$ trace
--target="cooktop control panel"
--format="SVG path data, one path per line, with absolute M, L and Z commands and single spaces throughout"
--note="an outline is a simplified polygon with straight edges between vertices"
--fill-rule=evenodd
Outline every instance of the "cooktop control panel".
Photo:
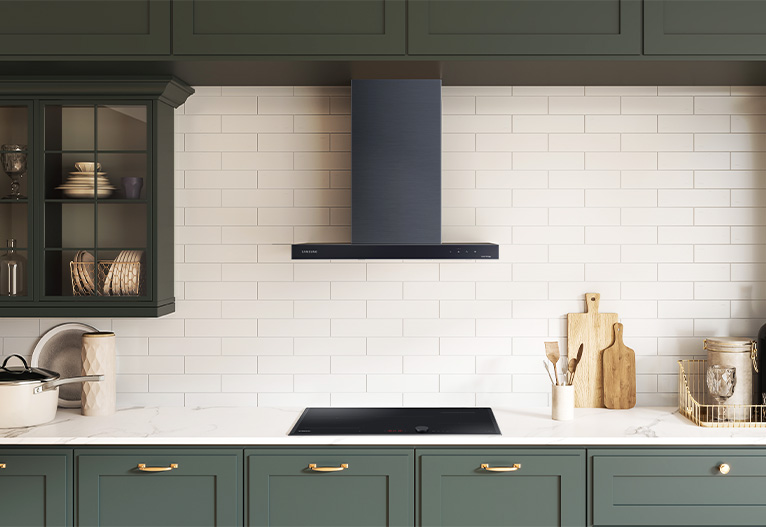
M 399 434 L 501 434 L 491 408 L 462 407 L 448 408 L 352 408 L 317 407 L 305 409 L 289 435 L 364 435 Z

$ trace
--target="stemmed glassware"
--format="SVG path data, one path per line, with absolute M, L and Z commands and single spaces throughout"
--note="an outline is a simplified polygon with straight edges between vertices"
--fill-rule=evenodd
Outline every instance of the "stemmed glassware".
M 27 160 L 26 145 L 10 144 L 1 145 L 0 148 L 3 152 L 0 156 L 0 161 L 5 172 L 11 180 L 11 193 L 3 199 L 12 199 L 17 200 L 26 199 L 26 197 L 20 194 L 20 180 L 27 170 Z
M 733 395 L 736 384 L 736 367 L 727 367 L 719 365 L 713 365 L 708 368 L 706 377 L 708 389 L 711 395 L 715 398 L 719 405 L 722 405 Z M 726 416 L 726 407 L 723 406 L 718 409 L 719 414 L 716 419 L 719 421 L 728 421 L 732 420 L 731 416 Z

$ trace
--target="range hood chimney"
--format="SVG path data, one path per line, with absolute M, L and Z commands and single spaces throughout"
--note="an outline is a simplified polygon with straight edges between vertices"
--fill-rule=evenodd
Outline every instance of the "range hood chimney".
M 352 244 L 296 244 L 292 246 L 292 259 L 498 259 L 498 245 L 487 243 L 441 244 L 441 80 L 413 80 L 352 80 Z

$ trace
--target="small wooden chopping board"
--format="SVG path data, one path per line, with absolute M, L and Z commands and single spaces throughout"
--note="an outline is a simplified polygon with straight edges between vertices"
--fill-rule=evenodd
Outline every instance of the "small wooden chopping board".
M 604 386 L 603 390 L 605 407 L 612 409 L 629 409 L 634 407 L 636 403 L 636 377 L 635 354 L 633 350 L 625 346 L 623 339 L 623 324 L 617 322 L 614 326 L 615 341 L 613 345 L 603 351 L 603 364 Z
M 585 294 L 586 308 L 586 313 L 571 313 L 567 315 L 568 358 L 576 357 L 580 343 L 584 346 L 582 357 L 577 366 L 574 377 L 575 395 L 575 406 L 581 408 L 604 408 L 603 391 L 603 367 L 602 358 L 603 350 L 612 344 L 612 329 L 618 318 L 617 313 L 598 313 L 600 294 L 596 293 Z

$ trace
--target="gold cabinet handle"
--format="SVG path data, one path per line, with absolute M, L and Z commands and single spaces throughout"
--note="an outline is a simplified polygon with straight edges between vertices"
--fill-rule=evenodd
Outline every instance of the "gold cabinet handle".
M 0 469 L 5 469 L 6 467 L 6 463 L 0 463 Z
M 320 472 L 335 472 L 342 471 L 349 468 L 349 464 L 345 463 L 342 464 L 338 467 L 318 467 L 316 463 L 312 463 L 308 465 L 309 470 Z
M 731 469 L 730 465 L 724 463 L 720 465 L 719 465 L 718 469 L 721 474 L 725 475 L 729 473 Z
M 147 467 L 147 465 L 143 463 L 139 463 L 137 467 L 139 471 L 150 472 L 162 472 L 180 468 L 177 463 L 173 463 L 166 467 Z
M 519 470 L 521 468 L 521 464 L 516 463 L 511 466 L 499 467 L 490 467 L 489 464 L 481 464 L 480 468 L 487 471 L 496 472 L 511 472 Z

